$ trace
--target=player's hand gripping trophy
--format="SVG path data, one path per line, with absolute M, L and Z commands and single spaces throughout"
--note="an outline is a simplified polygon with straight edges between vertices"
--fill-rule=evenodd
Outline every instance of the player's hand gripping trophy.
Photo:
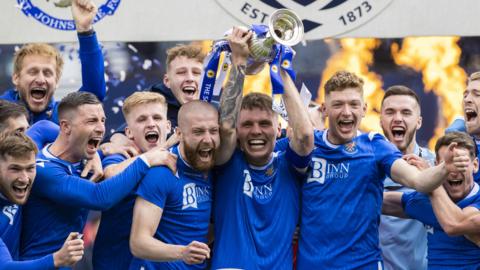
M 268 25 L 253 25 L 248 29 L 254 33 L 249 42 L 250 56 L 248 60 L 246 71 L 248 75 L 256 74 L 261 71 L 266 63 L 271 64 L 272 87 L 275 88 L 273 84 L 273 76 L 277 74 L 280 79 L 278 68 L 284 68 L 288 71 L 294 52 L 290 47 L 296 45 L 303 39 L 304 33 L 303 23 L 299 17 L 292 10 L 284 9 L 279 9 L 272 13 L 269 18 Z M 223 39 L 214 43 L 212 50 L 205 60 L 204 67 L 204 73 L 202 77 L 200 99 L 210 101 L 213 95 L 218 95 L 224 78 L 221 74 L 225 72 L 230 62 L 229 55 L 230 49 L 227 41 Z M 221 52 L 227 52 L 219 74 L 217 75 Z M 291 75 L 294 80 L 294 73 L 292 68 Z M 216 81 L 221 81 L 215 85 Z M 226 33 L 227 36 L 231 30 Z

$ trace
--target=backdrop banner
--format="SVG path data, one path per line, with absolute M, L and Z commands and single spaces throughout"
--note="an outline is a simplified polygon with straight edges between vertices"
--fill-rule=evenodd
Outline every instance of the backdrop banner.
M 306 32 L 305 39 L 312 40 L 330 37 L 373 37 L 384 38 L 414 36 L 480 36 L 480 17 L 477 12 L 480 8 L 480 1 L 462 0 L 319 0 L 192 0 L 170 1 L 148 0 L 95 0 L 99 9 L 95 27 L 102 41 L 175 41 L 219 39 L 225 31 L 235 25 L 267 24 L 270 13 L 279 8 L 288 8 L 294 10 L 303 20 Z M 75 27 L 71 17 L 70 8 L 71 0 L 1 0 L 0 5 L 0 43 L 9 44 L 32 42 L 63 42 L 76 41 L 76 36 L 71 34 Z

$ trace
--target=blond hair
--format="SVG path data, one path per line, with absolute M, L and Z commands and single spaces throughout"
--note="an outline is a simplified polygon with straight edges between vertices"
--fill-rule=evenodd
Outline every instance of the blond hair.
M 168 71 L 169 67 L 169 66 L 172 61 L 176 58 L 181 56 L 185 56 L 189 59 L 194 59 L 198 61 L 199 63 L 203 63 L 204 57 L 205 59 L 205 55 L 202 51 L 201 47 L 194 45 L 189 45 L 179 44 L 167 50 L 167 55 L 166 66 Z
M 480 79 L 480 71 L 478 71 L 473 73 L 469 76 L 468 81 L 469 84 L 472 81 L 479 81 Z
M 154 103 L 158 103 L 163 106 L 167 106 L 165 97 L 162 95 L 158 93 L 147 91 L 140 91 L 134 93 L 127 98 L 125 100 L 122 109 L 123 114 L 125 118 L 126 118 L 129 113 L 136 107 L 146 104 Z
M 56 65 L 55 69 L 57 81 L 61 76 L 62 71 L 64 62 L 61 55 L 57 49 L 52 46 L 48 44 L 42 43 L 30 43 L 32 44 L 27 44 L 23 46 L 17 51 L 15 52 L 14 57 L 14 61 L 13 59 L 14 66 L 13 70 L 14 74 L 18 74 L 21 72 L 24 58 L 31 55 L 38 55 L 52 58 L 56 61 Z

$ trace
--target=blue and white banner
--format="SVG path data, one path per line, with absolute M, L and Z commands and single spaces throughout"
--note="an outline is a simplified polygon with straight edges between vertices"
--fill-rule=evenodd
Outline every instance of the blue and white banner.
M 329 37 L 376 37 L 381 38 L 415 36 L 443 36 L 447 35 L 466 36 L 480 36 L 480 17 L 477 13 L 480 8 L 480 1 L 462 0 L 453 1 L 449 0 L 298 0 L 217 0 L 213 1 L 197 0 L 170 1 L 144 0 L 131 1 L 123 0 L 94 0 L 99 8 L 95 27 L 102 41 L 171 41 L 219 39 L 224 31 L 235 25 L 267 24 L 270 13 L 279 8 L 288 8 L 294 10 L 302 19 L 305 26 L 307 40 L 318 39 Z M 0 43 L 47 42 L 60 42 L 75 41 L 75 36 L 71 34 L 74 29 L 69 8 L 70 0 L 1 0 L 0 5 L 0 25 L 9 27 L 0 27 Z

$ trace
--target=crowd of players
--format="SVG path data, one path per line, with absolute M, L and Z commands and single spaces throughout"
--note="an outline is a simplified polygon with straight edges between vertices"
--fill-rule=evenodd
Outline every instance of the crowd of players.
M 291 77 L 280 69 L 284 86 L 283 99 L 288 116 L 287 136 L 283 139 L 277 113 L 272 110 L 272 97 L 260 93 L 242 94 L 249 51 L 248 42 L 253 34 L 241 28 L 234 28 L 228 39 L 231 50 L 232 66 L 218 108 L 199 99 L 199 84 L 204 56 L 199 48 L 189 45 L 178 45 L 167 51 L 167 70 L 162 82 L 145 91 L 135 92 L 125 100 L 122 110 L 126 123 L 103 145 L 106 119 L 102 104 L 105 93 L 103 57 L 92 24 L 97 9 L 91 0 L 73 0 L 72 13 L 77 28 L 82 69 L 82 87 L 57 102 L 52 98 L 62 72 L 62 59 L 57 49 L 45 44 L 27 44 L 15 53 L 12 81 L 15 86 L 0 97 L 0 269 L 52 269 L 73 267 L 84 255 L 83 231 L 90 209 L 103 212 L 93 251 L 93 269 L 330 269 L 480 269 L 480 195 L 476 136 L 480 134 L 480 72 L 470 75 L 463 99 L 464 119 L 436 142 L 435 153 L 416 144 L 416 132 L 422 125 L 420 102 L 415 92 L 405 86 L 393 86 L 387 89 L 382 101 L 381 120 L 384 136 L 376 133 L 361 133 L 358 128 L 366 110 L 362 79 L 348 71 L 339 71 L 328 80 L 324 87 L 325 101 L 321 106 L 305 107 Z

